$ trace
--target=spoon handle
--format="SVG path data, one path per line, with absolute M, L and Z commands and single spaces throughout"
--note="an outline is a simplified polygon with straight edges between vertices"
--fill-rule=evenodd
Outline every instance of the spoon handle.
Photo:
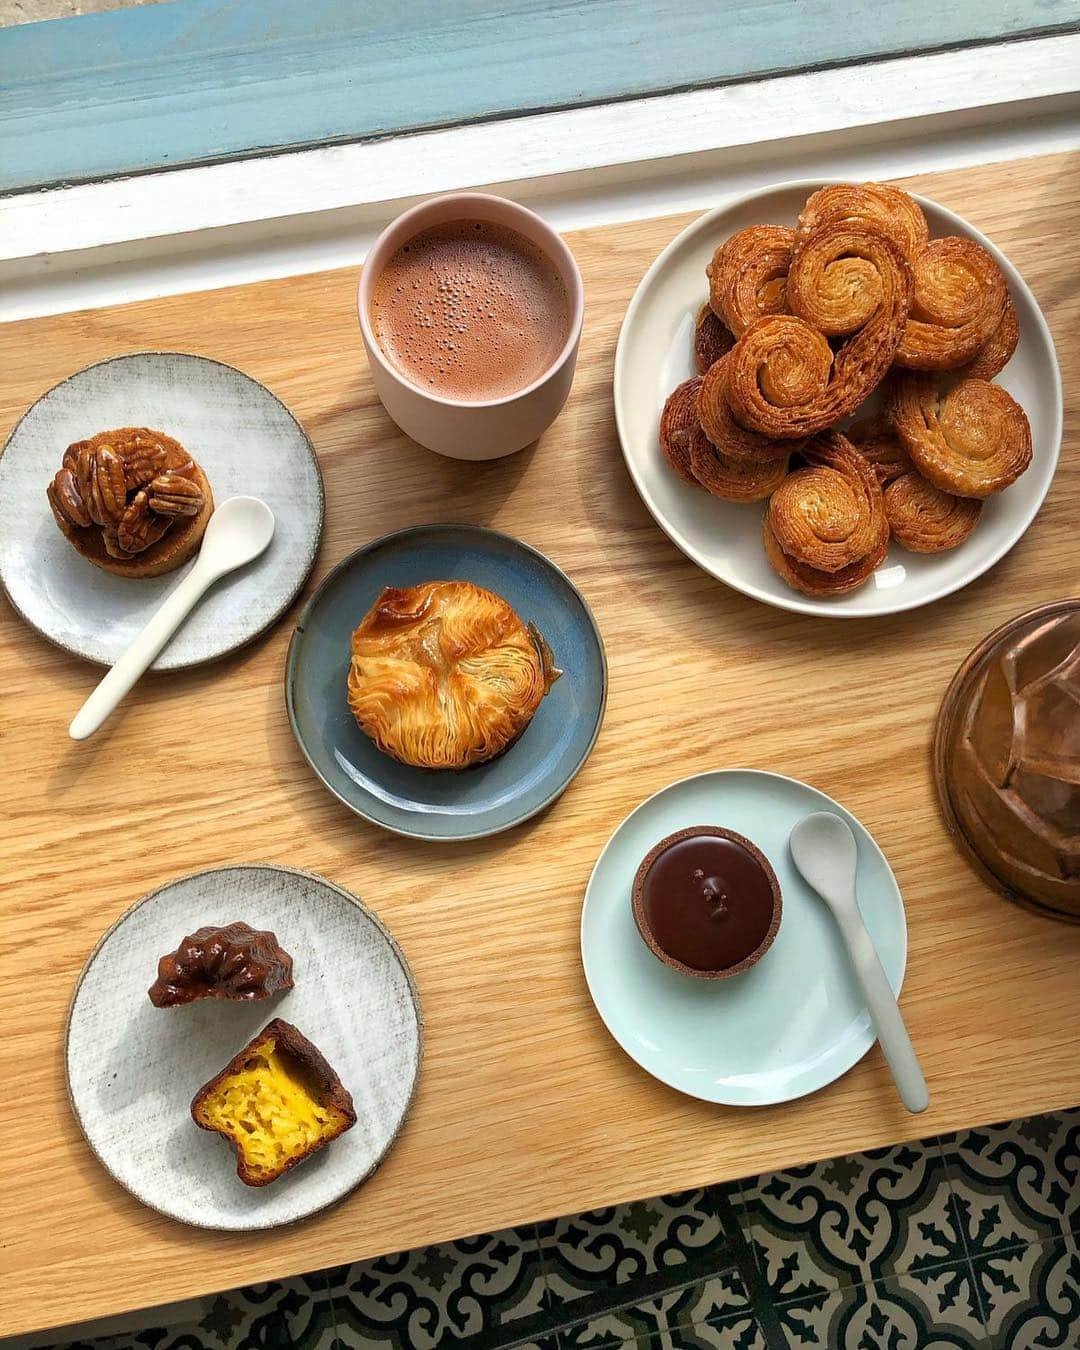
M 854 970 L 863 991 L 879 1041 L 893 1076 L 903 1104 L 911 1113 L 920 1113 L 928 1109 L 929 1099 L 927 1084 L 896 1000 L 872 941 L 858 912 L 842 927 Z
M 71 722 L 68 733 L 73 740 L 84 740 L 96 732 L 150 665 L 209 585 L 216 579 L 213 572 L 197 564 L 168 595 L 146 625 L 93 690 Z

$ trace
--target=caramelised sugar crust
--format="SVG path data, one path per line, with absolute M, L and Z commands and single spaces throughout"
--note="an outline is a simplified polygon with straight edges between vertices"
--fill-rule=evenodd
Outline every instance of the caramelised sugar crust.
M 331 1065 L 313 1043 L 291 1023 L 277 1017 L 271 1020 L 223 1069 L 199 1089 L 191 1103 L 191 1117 L 200 1128 L 223 1135 L 234 1147 L 237 1155 L 237 1175 L 247 1186 L 267 1185 L 352 1127 L 357 1119 L 352 1097 Z M 266 1128 L 261 1120 L 227 1120 L 218 1098 L 230 1083 L 254 1072 L 250 1066 L 262 1056 L 268 1060 L 275 1054 L 294 1070 L 295 1081 L 306 1100 L 326 1118 L 310 1136 L 291 1147 L 274 1169 L 260 1169 L 252 1165 L 244 1151 Z M 273 1108 L 274 1125 L 289 1125 L 280 1108 Z M 214 1111 L 223 1117 L 215 1122 Z
M 161 957 L 158 966 L 158 977 L 148 991 L 149 1000 L 158 1008 L 181 1006 L 207 997 L 235 1001 L 256 1001 L 293 987 L 293 958 L 281 946 L 274 932 L 254 929 L 244 922 L 239 921 L 223 926 L 205 926 L 184 937 L 176 950 Z

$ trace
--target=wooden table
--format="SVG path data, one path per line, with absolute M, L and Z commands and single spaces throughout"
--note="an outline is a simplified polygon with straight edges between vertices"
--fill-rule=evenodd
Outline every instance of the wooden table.
M 927 761 L 931 720 L 953 668 L 988 629 L 1027 606 L 1077 591 L 1080 430 L 1073 388 L 1080 375 L 1080 293 L 1073 246 L 1080 224 L 1080 157 L 1056 156 L 911 180 L 990 234 L 1018 264 L 1044 308 L 1059 347 L 1067 399 L 1064 456 L 1048 500 L 1027 535 L 1001 564 L 963 592 L 924 610 L 876 621 L 825 622 L 770 609 L 732 592 L 688 563 L 653 522 L 631 486 L 617 444 L 609 395 L 613 350 L 625 304 L 647 264 L 688 218 L 633 223 L 572 236 L 587 284 L 588 310 L 580 371 L 568 408 L 535 450 L 482 466 L 445 461 L 405 441 L 377 405 L 361 352 L 354 314 L 355 273 L 335 272 L 9 325 L 0 332 L 0 423 L 4 427 L 56 379 L 103 355 L 158 346 L 215 355 L 266 381 L 302 418 L 321 456 L 329 506 L 317 578 L 361 541 L 407 524 L 447 518 L 495 525 L 542 548 L 580 584 L 605 634 L 611 668 L 607 720 L 591 761 L 560 802 L 538 820 L 479 844 L 435 846 L 393 837 L 355 818 L 322 789 L 300 756 L 283 711 L 282 671 L 293 615 L 255 646 L 217 666 L 144 682 L 98 740 L 72 745 L 63 730 L 97 672 L 47 645 L 3 607 L 0 644 L 4 672 L 0 954 L 0 1334 L 139 1307 L 400 1248 L 1079 1102 L 1080 930 L 1042 920 L 996 899 L 959 860 L 937 817 Z M 188 1230 L 139 1206 L 92 1160 L 67 1107 L 61 1053 L 64 1016 L 75 975 L 104 928 L 142 893 L 187 870 L 239 860 L 268 860 L 316 870 L 363 895 L 400 938 L 419 982 L 427 1019 L 427 1054 L 418 1100 L 398 1145 L 373 1180 L 338 1207 L 300 1227 L 249 1237 Z M 930 1113 L 914 1119 L 900 1108 L 877 1047 L 847 1076 L 812 1098 L 759 1111 L 718 1109 L 679 1095 L 648 1078 L 610 1040 L 587 997 L 578 954 L 579 905 L 595 857 L 614 826 L 646 795 L 689 772 L 739 764 L 802 777 L 843 801 L 875 834 L 893 863 L 907 902 L 911 954 L 902 1003 L 932 1089 Z

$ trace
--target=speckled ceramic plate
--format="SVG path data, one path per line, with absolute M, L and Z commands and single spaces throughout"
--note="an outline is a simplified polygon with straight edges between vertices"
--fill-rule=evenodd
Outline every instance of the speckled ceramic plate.
M 378 918 L 350 893 L 312 874 L 267 864 L 216 868 L 179 879 L 142 898 L 107 932 L 83 968 L 69 1010 L 65 1057 L 71 1103 L 87 1141 L 105 1168 L 142 1203 L 183 1222 L 207 1228 L 249 1231 L 306 1218 L 349 1193 L 374 1170 L 399 1133 L 414 1094 L 421 1060 L 422 1024 L 417 992 L 405 958 Z M 262 1188 L 247 1187 L 236 1175 L 235 1151 L 221 1136 L 198 1128 L 189 1115 L 193 1095 L 275 1015 L 295 1024 L 324 1054 L 354 1098 L 357 1125 L 276 1181 Z M 184 1007 L 157 1009 L 146 996 L 160 958 L 197 927 L 238 921 L 273 931 L 294 960 L 294 989 L 256 1004 L 203 1000 Z
M 600 730 L 606 699 L 607 673 L 603 641 L 587 604 L 567 576 L 540 553 L 520 541 L 488 529 L 461 525 L 431 525 L 407 529 L 378 539 L 348 557 L 333 570 L 305 606 L 290 646 L 286 675 L 286 696 L 289 716 L 300 747 L 323 784 L 358 815 L 395 832 L 429 840 L 471 839 L 505 830 L 536 814 L 560 796 L 584 764 Z M 563 671 L 520 738 L 494 760 L 462 771 L 429 771 L 403 765 L 380 752 L 358 727 L 345 701 L 351 634 L 385 585 L 403 587 L 431 580 L 466 579 L 500 594 L 525 620 L 535 623 L 552 648 L 557 664 Z
M 866 828 L 837 802 L 803 782 L 752 769 L 708 772 L 673 783 L 637 807 L 616 830 L 597 861 L 586 892 L 581 929 L 582 955 L 589 991 L 612 1036 L 647 1072 L 674 1088 L 707 1101 L 737 1106 L 767 1105 L 815 1092 L 851 1068 L 873 1044 L 876 1035 L 830 911 L 800 876 L 790 858 L 788 839 L 793 826 L 808 813 L 826 810 L 840 815 L 854 831 L 858 850 L 857 886 L 859 907 L 893 990 L 899 994 L 906 964 L 907 932 L 902 898 L 889 864 Z M 632 913 L 631 886 L 640 861 L 659 840 L 678 830 L 700 824 L 722 825 L 749 837 L 766 855 L 780 882 L 784 907 L 779 932 L 770 950 L 749 970 L 725 980 L 705 980 L 681 974 L 656 958 L 638 934 Z
M 997 379 L 1025 409 L 1031 425 L 1034 456 L 1030 467 L 1015 484 L 987 501 L 977 528 L 960 547 L 937 555 L 917 555 L 892 544 L 889 555 L 865 585 L 847 595 L 814 599 L 790 589 L 770 568 L 761 545 L 762 505 L 725 502 L 681 481 L 664 460 L 657 439 L 659 416 L 668 393 L 692 374 L 691 339 L 694 317 L 707 297 L 706 267 L 717 245 L 747 225 L 769 223 L 792 226 L 809 193 L 824 185 L 822 180 L 806 180 L 762 189 L 732 200 L 701 216 L 672 240 L 647 271 L 629 304 L 618 342 L 614 372 L 614 401 L 620 439 L 629 471 L 648 509 L 677 546 L 702 568 L 730 586 L 771 605 L 823 617 L 860 617 L 905 611 L 953 593 L 987 571 L 1021 538 L 1044 500 L 1057 466 L 1063 423 L 1062 385 L 1053 340 L 1035 297 L 1015 267 L 992 242 L 955 213 L 920 196 L 933 237 L 962 234 L 986 247 L 1004 270 L 1020 322 L 1021 335 L 1017 351 Z
M 158 578 L 136 579 L 107 574 L 81 557 L 58 530 L 45 494 L 67 444 L 100 431 L 126 425 L 145 425 L 177 437 L 205 470 L 217 502 L 238 494 L 259 496 L 273 509 L 276 523 L 272 544 L 258 560 L 216 584 L 157 658 L 153 670 L 173 670 L 214 660 L 247 643 L 276 621 L 298 594 L 315 560 L 322 529 L 324 503 L 321 476 L 309 438 L 291 413 L 268 389 L 236 369 L 206 358 L 178 353 L 145 352 L 106 360 L 70 376 L 39 398 L 16 424 L 0 457 L 0 579 L 15 609 L 47 639 L 97 664 L 111 665 L 141 629 L 167 593 L 194 563 Z

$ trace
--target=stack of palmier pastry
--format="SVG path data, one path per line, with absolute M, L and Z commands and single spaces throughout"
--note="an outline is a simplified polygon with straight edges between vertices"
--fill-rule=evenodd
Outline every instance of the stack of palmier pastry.
M 886 556 L 890 537 L 909 550 L 931 554 L 962 544 L 978 523 L 983 499 L 1011 484 L 1031 463 L 1031 433 L 1025 412 L 1001 386 L 990 383 L 1011 357 L 1019 338 L 1018 320 L 1000 266 L 982 246 L 962 236 L 931 240 L 924 212 L 910 195 L 889 185 L 836 185 L 820 189 L 809 197 L 794 228 L 760 224 L 740 231 L 718 247 L 708 267 L 709 299 L 695 319 L 693 353 L 697 374 L 677 387 L 663 407 L 659 446 L 681 479 L 728 501 L 767 501 L 763 545 L 772 567 L 789 586 L 814 597 L 842 594 L 862 585 Z M 870 416 L 862 406 L 880 389 L 885 399 Z

